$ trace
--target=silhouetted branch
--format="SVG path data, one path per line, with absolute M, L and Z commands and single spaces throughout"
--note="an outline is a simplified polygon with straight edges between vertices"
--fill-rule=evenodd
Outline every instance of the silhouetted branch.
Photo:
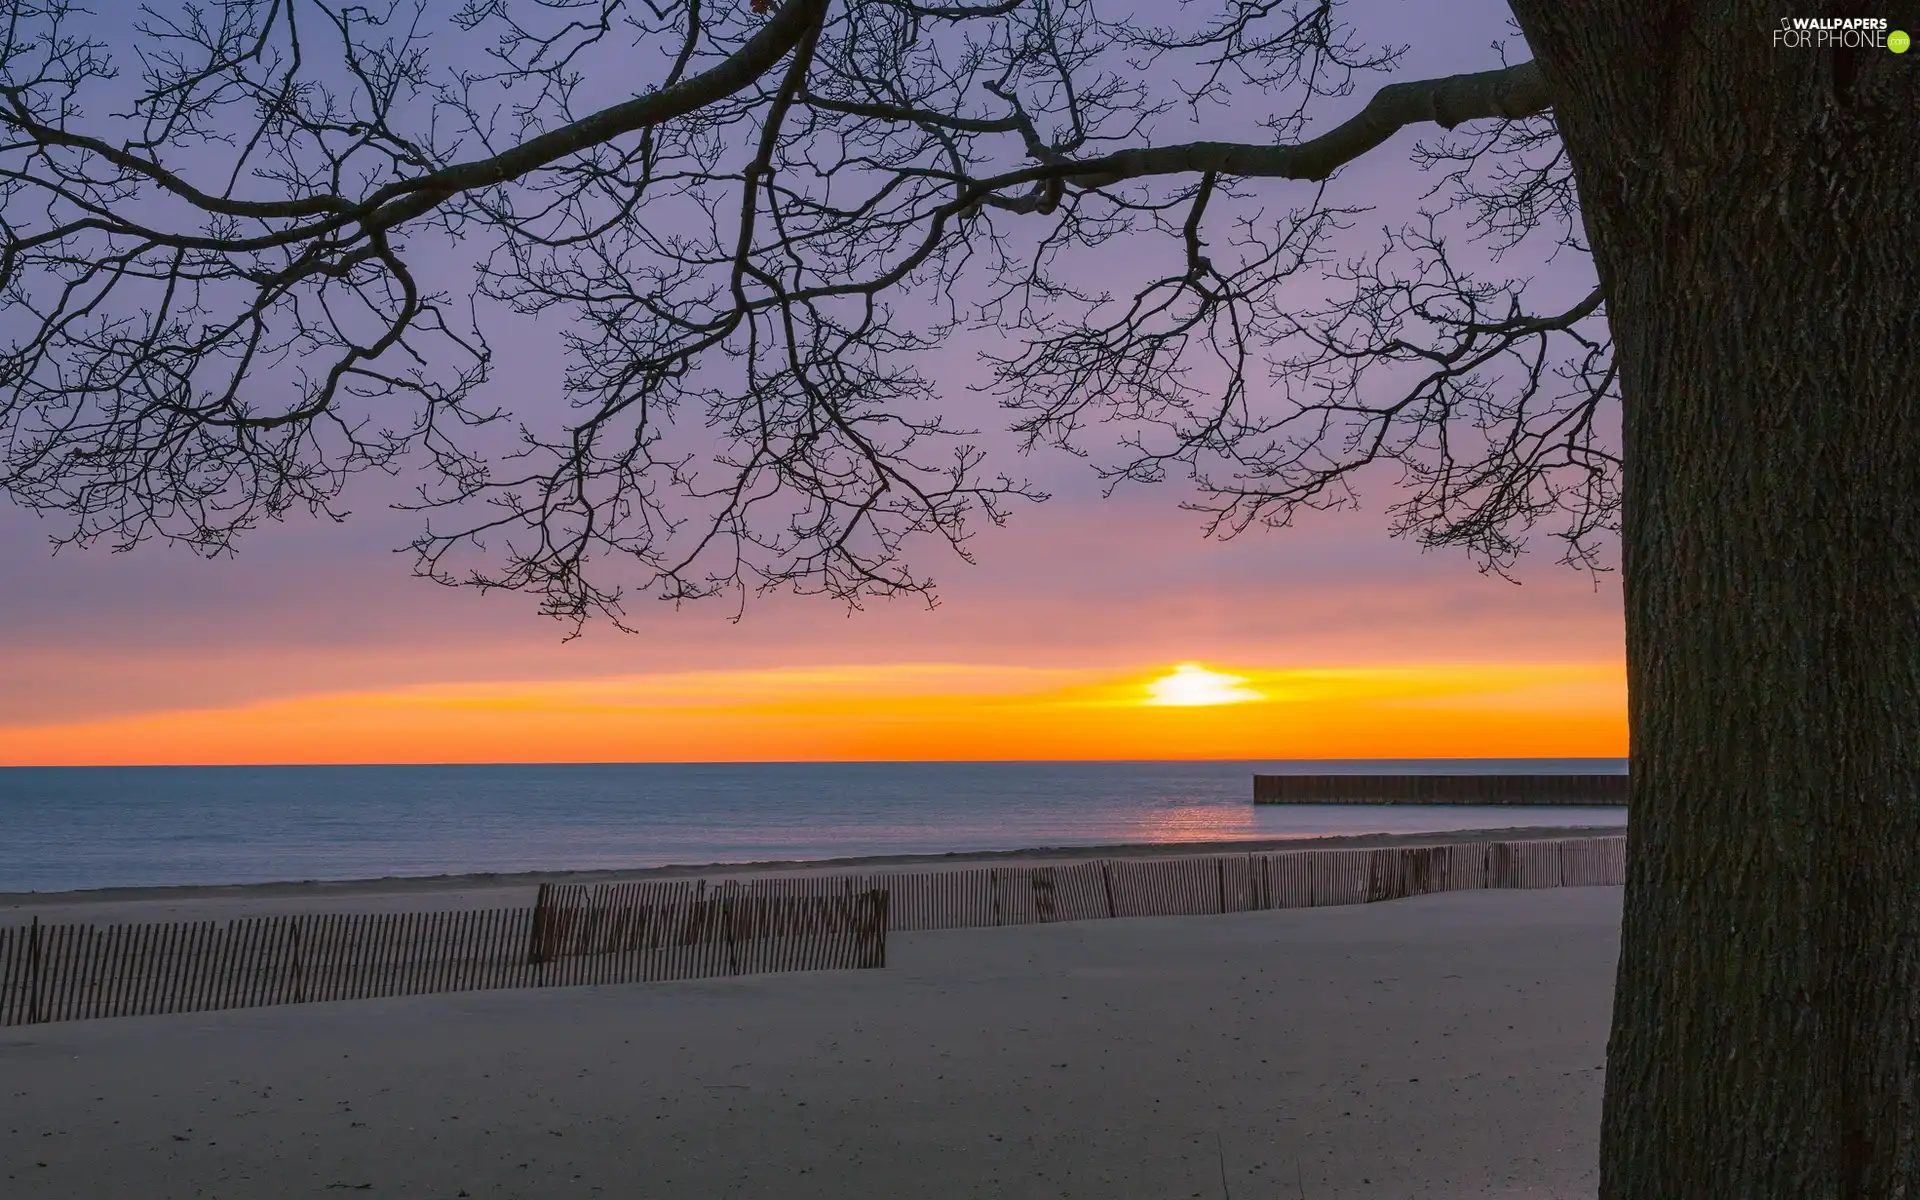
M 1178 30 L 1105 17 L 1087 0 L 932 5 L 904 0 L 663 0 L 471 0 L 451 14 L 423 1 L 236 0 L 146 10 L 131 30 L 106 29 L 69 0 L 9 0 L 0 42 L 0 292 L 9 307 L 0 377 L 0 485 L 21 504 L 68 520 L 64 540 L 128 546 L 156 535 L 218 554 L 248 528 L 302 506 L 328 515 L 356 471 L 419 471 L 419 570 L 443 582 L 531 591 L 559 618 L 619 617 L 633 589 L 676 601 L 783 586 L 842 598 L 933 593 L 908 556 L 928 539 L 964 555 L 973 523 L 1042 493 L 998 473 L 914 362 L 960 329 L 987 326 L 1023 339 L 994 369 L 1027 443 L 1068 447 L 1090 423 L 1120 422 L 1115 482 L 1191 474 L 1221 534 L 1348 499 L 1355 471 L 1395 460 L 1413 487 L 1395 527 L 1505 568 L 1533 523 L 1560 511 L 1571 558 L 1587 563 L 1614 510 L 1615 461 L 1596 422 L 1613 383 L 1599 295 L 1542 316 L 1523 304 L 1520 284 L 1482 282 L 1451 261 L 1433 229 L 1401 231 L 1375 261 L 1332 266 L 1326 241 L 1363 209 L 1327 203 L 1335 172 L 1409 127 L 1484 125 L 1415 153 L 1483 236 L 1504 247 L 1549 224 L 1575 245 L 1571 188 L 1533 64 L 1379 87 L 1356 112 L 1304 137 L 1317 112 L 1399 57 L 1360 45 L 1327 2 L 1220 0 L 1219 16 Z M 510 413 L 485 404 L 497 360 L 485 334 L 520 315 L 541 320 L 566 346 L 565 409 L 523 398 Z M 1169 110 L 1270 100 L 1270 143 L 1162 141 Z M 1062 264 L 1108 246 L 1144 265 L 1162 240 L 1176 251 L 1172 268 L 1117 299 L 1061 283 Z M 1310 182 L 1281 222 L 1251 210 L 1258 179 Z M 440 250 L 479 257 L 472 288 L 449 281 Z

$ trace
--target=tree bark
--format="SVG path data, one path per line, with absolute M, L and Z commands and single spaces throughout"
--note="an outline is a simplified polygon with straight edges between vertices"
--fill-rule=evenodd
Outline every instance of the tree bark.
M 1513 7 L 1551 90 L 1608 304 L 1624 401 L 1623 557 L 1632 762 L 1629 870 L 1601 1137 L 1602 1200 L 1789 1200 L 1920 1197 L 1920 54 L 1773 47 L 1781 6 L 1581 0 L 1514 0 Z M 1920 6 L 1897 2 L 1858 10 L 1920 35 Z

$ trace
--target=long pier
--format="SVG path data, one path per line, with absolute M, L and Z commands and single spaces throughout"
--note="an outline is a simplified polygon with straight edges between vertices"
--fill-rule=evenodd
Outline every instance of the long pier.
M 1569 806 L 1626 806 L 1629 776 L 1622 774 L 1542 774 L 1528 775 L 1416 774 L 1412 775 L 1254 775 L 1253 799 L 1255 804 L 1351 804 Z

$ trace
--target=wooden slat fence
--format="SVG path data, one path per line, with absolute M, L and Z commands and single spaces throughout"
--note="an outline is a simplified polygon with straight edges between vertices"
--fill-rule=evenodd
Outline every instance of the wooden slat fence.
M 545 907 L 421 913 L 265 917 L 219 922 L 100 925 L 39 923 L 0 929 L 0 1025 L 486 989 L 659 981 L 764 972 L 882 967 L 885 962 L 887 895 L 843 890 L 830 899 L 800 900 L 763 895 L 750 899 L 734 888 L 694 896 L 667 889 L 653 903 L 595 910 L 589 919 L 550 901 Z
M 0 928 L 0 1025 L 475 989 L 667 980 L 745 973 L 884 967 L 886 933 L 1162 915 L 1193 915 L 1377 902 L 1449 890 L 1611 885 L 1625 882 L 1625 838 L 1617 836 L 1341 850 L 1309 850 L 929 871 L 541 887 L 534 908 L 434 913 L 282 917 L 147 925 L 35 925 Z
M 585 911 L 636 903 L 670 903 L 669 897 L 712 895 L 715 886 L 739 886 L 746 895 L 785 898 L 829 897 L 870 890 L 888 893 L 890 930 L 899 932 L 986 927 L 1137 916 L 1194 915 L 1375 902 L 1451 890 L 1617 885 L 1624 881 L 1624 836 L 1339 850 L 1308 850 L 1137 860 L 1092 860 L 1062 866 L 978 867 L 944 870 L 757 878 L 744 884 L 710 885 L 706 881 L 608 885 L 551 893 L 552 900 Z
M 678 956 L 694 964 L 691 976 L 884 966 L 887 892 L 841 885 L 806 895 L 781 895 L 731 881 L 710 888 L 704 880 L 685 883 L 625 884 L 591 890 L 583 885 L 541 885 L 527 940 L 527 963 L 538 966 L 595 957 L 630 955 Z

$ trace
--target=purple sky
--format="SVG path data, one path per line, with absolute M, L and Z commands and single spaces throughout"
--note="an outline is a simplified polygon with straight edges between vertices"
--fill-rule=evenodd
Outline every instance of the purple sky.
M 943 605 L 932 613 L 916 602 L 881 603 L 851 617 L 833 601 L 775 598 L 753 602 L 738 626 L 713 611 L 636 607 L 637 637 L 598 627 L 571 644 L 522 597 L 455 592 L 410 577 L 410 556 L 393 553 L 416 529 L 417 516 L 386 511 L 377 482 L 348 494 L 354 518 L 342 527 L 300 518 L 250 535 L 236 560 L 210 562 L 162 545 L 114 556 L 104 550 L 47 552 L 49 526 L 10 506 L 0 514 L 0 727 L 77 723 L 137 713 L 233 706 L 270 698 L 469 680 L 548 680 L 586 676 L 824 664 L 947 662 L 1132 670 L 1144 664 L 1193 660 L 1251 667 L 1442 662 L 1617 662 L 1622 652 L 1617 578 L 1595 588 L 1586 576 L 1554 565 L 1548 544 L 1521 564 L 1522 587 L 1480 574 L 1457 552 L 1427 553 L 1387 537 L 1380 510 L 1394 495 L 1391 475 L 1373 478 L 1366 513 L 1331 515 L 1279 533 L 1250 533 L 1227 545 L 1202 540 L 1197 515 L 1176 509 L 1188 492 L 1175 482 L 1101 501 L 1086 464 L 1060 454 L 1005 465 L 1056 490 L 1049 504 L 1018 509 L 1009 529 L 983 528 L 974 543 L 979 567 L 922 555 L 917 564 L 940 580 Z M 1349 13 L 1367 35 L 1412 44 L 1398 79 L 1485 69 L 1499 64 L 1489 44 L 1509 35 L 1502 4 L 1356 0 Z M 1422 179 L 1405 166 L 1405 134 L 1341 179 L 1341 198 L 1381 206 L 1346 235 L 1356 253 L 1377 246 L 1380 226 L 1409 211 Z M 552 396 L 562 365 L 557 347 L 541 330 L 500 326 L 513 337 L 510 366 L 494 384 L 498 400 Z M 944 383 L 966 381 L 978 343 L 955 343 L 930 372 Z M 973 421 L 1005 424 L 987 403 L 951 385 L 953 409 Z M 1567 291 L 1584 290 L 1585 262 L 1553 267 Z M 1323 111 L 1340 116 L 1365 103 L 1364 91 Z M 1280 207 L 1295 184 L 1260 184 Z M 1246 131 L 1200 127 L 1190 136 L 1244 136 Z

